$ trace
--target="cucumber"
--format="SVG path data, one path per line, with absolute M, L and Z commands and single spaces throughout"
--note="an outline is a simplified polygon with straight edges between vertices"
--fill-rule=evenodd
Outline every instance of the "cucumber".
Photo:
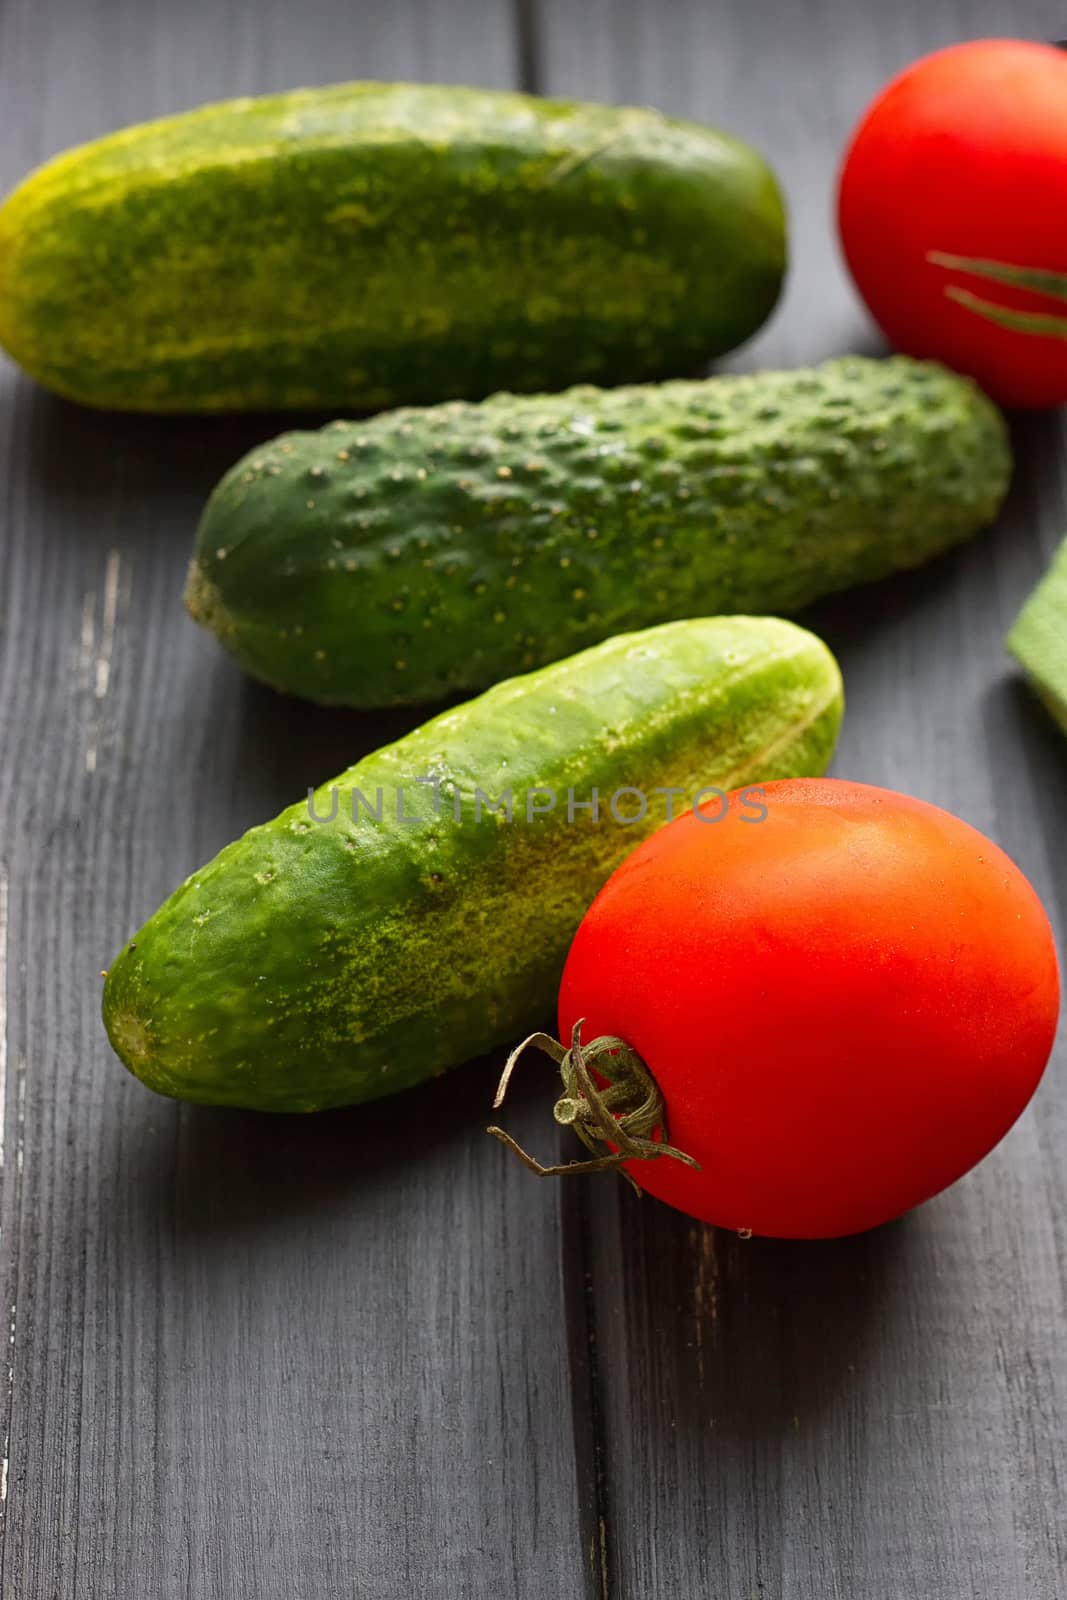
M 566 103 L 474 88 L 360 83 L 224 103 L 120 132 L 65 154 L 30 176 L 0 208 L 0 343 L 42 384 L 89 405 L 159 412 L 316 407 L 365 409 L 569 383 L 659 377 L 690 369 L 743 341 L 761 325 L 777 299 L 785 268 L 785 218 L 775 177 L 752 148 L 721 133 L 646 110 Z
M 366 707 L 427 701 L 538 667 L 619 631 L 695 614 L 792 612 L 824 593 L 913 566 L 967 537 L 997 514 L 1012 464 L 1004 420 L 973 383 L 932 364 L 850 357 L 811 370 L 525 398 L 501 394 L 479 405 L 453 403 L 283 436 L 251 453 L 224 478 L 205 509 L 187 589 L 187 606 L 256 678 L 312 699 Z
M 149 1086 L 169 1096 L 266 1110 L 307 1111 L 389 1094 L 512 1039 L 551 1013 L 569 941 L 597 890 L 631 847 L 709 784 L 725 788 L 824 770 L 832 753 L 842 709 L 840 675 L 825 644 L 790 622 L 739 617 L 691 620 L 612 640 L 540 672 L 503 683 L 364 759 L 314 796 L 245 835 L 185 882 L 120 953 L 107 975 L 102 1008 L 111 1043 L 126 1065 Z
M 1060 546 L 1046 575 L 1028 599 L 1006 640 L 1008 648 L 1025 670 L 1037 694 L 1063 730 L 1067 733 L 1067 539 Z

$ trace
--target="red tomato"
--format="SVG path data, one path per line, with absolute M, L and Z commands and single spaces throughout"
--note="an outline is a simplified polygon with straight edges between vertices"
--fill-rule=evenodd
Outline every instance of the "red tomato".
M 668 1156 L 626 1164 L 646 1192 L 706 1222 L 776 1237 L 830 1237 L 864 1230 L 894 1218 L 958 1179 L 1000 1141 L 1034 1093 L 1053 1044 L 1059 1005 L 1057 963 L 1049 924 L 1036 894 L 1010 858 L 973 828 L 930 804 L 885 790 L 843 781 L 798 779 L 763 785 L 765 821 L 739 790 L 718 823 L 687 813 L 653 835 L 611 876 L 580 926 L 566 964 L 558 1007 L 562 1040 L 583 1017 L 582 1040 L 613 1034 L 634 1046 L 663 1095 L 669 1142 L 700 1162 L 699 1172 Z
M 952 47 L 924 58 L 900 74 L 875 100 L 852 139 L 840 177 L 838 217 L 843 250 L 859 290 L 890 343 L 914 356 L 936 358 L 978 380 L 994 398 L 1009 406 L 1041 407 L 1067 400 L 1067 53 L 1050 45 L 1010 40 L 986 40 Z

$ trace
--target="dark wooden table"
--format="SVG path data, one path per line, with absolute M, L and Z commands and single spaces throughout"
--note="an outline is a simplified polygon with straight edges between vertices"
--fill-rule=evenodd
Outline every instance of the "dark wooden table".
M 307 1120 L 216 1113 L 153 1098 L 112 1058 L 98 1018 L 99 968 L 177 881 L 227 841 L 403 726 L 402 720 L 324 713 L 253 688 L 184 617 L 178 599 L 196 516 L 215 477 L 274 421 L 166 422 L 88 414 L 47 397 L 6 365 L 0 374 L 3 589 L 0 904 L 6 923 L 0 1400 L 3 1600 L 387 1600 L 502 1596 L 504 1600 L 1052 1600 L 1067 1593 L 1067 1063 L 1061 1050 L 1032 1108 L 981 1170 L 904 1222 L 850 1241 L 807 1247 L 743 1241 L 700 1227 L 609 1180 L 538 1184 L 482 1133 L 497 1062 L 484 1062 L 395 1102 Z M 54 151 L 122 124 L 224 96 L 367 75 L 464 81 L 655 105 L 730 128 L 756 141 L 782 172 L 792 206 L 794 266 L 785 305 L 736 365 L 792 364 L 875 343 L 839 267 L 830 220 L 833 173 L 846 134 L 871 93 L 906 60 L 965 35 L 1063 32 L 1063 8 L 1049 0 L 805 0 L 395 0 L 379 5 L 328 0 L 4 0 L 0 14 L 0 177 L 5 188 Z M 990 833 L 1023 865 L 1063 931 L 1067 745 L 1016 679 L 1001 649 L 1005 630 L 1067 524 L 1067 439 L 1061 418 L 1043 415 L 1017 426 L 1019 473 L 1009 508 L 994 532 L 926 571 L 819 608 L 812 620 L 841 655 L 850 703 L 836 771 L 937 800 Z M 518 1083 L 510 1126 L 544 1149 L 548 1073 Z

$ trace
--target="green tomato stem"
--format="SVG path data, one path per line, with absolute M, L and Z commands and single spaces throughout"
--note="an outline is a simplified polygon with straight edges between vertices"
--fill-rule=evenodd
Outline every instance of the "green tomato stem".
M 1028 268 L 988 259 L 964 257 L 934 250 L 927 253 L 927 260 L 933 264 L 1054 298 L 1067 300 L 1067 275 L 1037 268 Z
M 1067 301 L 1067 275 L 1035 268 L 1026 268 L 991 260 L 963 257 L 931 250 L 925 258 L 932 264 L 1055 299 Z M 1067 338 L 1067 317 L 1006 307 L 953 284 L 944 287 L 945 296 L 981 317 L 1013 331 L 1035 336 Z
M 602 1036 L 583 1046 L 580 1035 L 584 1018 L 574 1024 L 569 1050 L 547 1033 L 533 1033 L 509 1054 L 493 1104 L 494 1111 L 502 1106 L 517 1059 L 530 1047 L 539 1049 L 559 1065 L 564 1089 L 553 1110 L 556 1122 L 572 1128 L 593 1158 L 549 1166 L 542 1165 L 499 1126 L 492 1125 L 486 1130 L 513 1151 L 529 1170 L 540 1176 L 558 1176 L 621 1169 L 624 1162 L 668 1156 L 698 1170 L 700 1163 L 668 1142 L 663 1096 L 643 1060 L 627 1042 L 614 1036 Z M 637 1193 L 642 1191 L 629 1172 L 622 1172 Z

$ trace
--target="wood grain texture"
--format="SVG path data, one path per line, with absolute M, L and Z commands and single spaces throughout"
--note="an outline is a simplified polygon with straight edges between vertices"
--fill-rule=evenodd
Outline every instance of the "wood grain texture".
M 98 974 L 123 939 L 179 880 L 225 842 L 404 727 L 400 719 L 329 715 L 252 688 L 183 614 L 179 598 L 196 520 L 212 481 L 247 447 L 278 430 L 277 419 L 167 423 L 88 414 L 47 398 L 5 365 L 0 376 L 0 481 L 3 485 L 2 859 L 7 889 L 7 1068 L 0 1330 L 14 1317 L 10 1382 L 0 1384 L 5 1526 L 0 1591 L 6 1600 L 280 1600 L 573 1592 L 586 1568 L 578 1522 L 557 1192 L 533 1185 L 483 1133 L 496 1065 L 384 1107 L 311 1121 L 215 1115 L 156 1099 L 123 1073 L 100 1031 Z M 506 4 L 425 5 L 133 4 L 6 0 L 0 23 L 0 178 L 5 188 L 52 151 L 123 122 L 233 93 L 362 75 L 512 81 L 516 39 Z M 540 1108 L 521 1089 L 516 1117 L 533 1139 Z
M 1066 1068 L 1062 1049 L 1033 1108 L 979 1172 L 902 1224 L 853 1241 L 809 1247 L 748 1243 L 697 1226 L 607 1180 L 539 1185 L 482 1134 L 496 1063 L 485 1063 L 389 1104 L 307 1120 L 223 1114 L 158 1101 L 122 1073 L 99 1027 L 97 970 L 179 879 L 234 835 L 408 724 L 307 708 L 246 683 L 182 614 L 178 598 L 196 516 L 214 478 L 276 420 L 181 423 L 89 415 L 45 397 L 6 366 L 0 369 L 2 528 L 0 954 L 6 955 L 0 1338 L 13 1336 L 0 1372 L 2 1600 L 400 1600 L 400 1596 L 707 1600 L 1054 1600 L 1067 1567 Z M 849 127 L 878 83 L 913 55 L 971 33 L 1063 31 L 1058 5 L 977 0 L 708 4 L 703 0 L 398 0 L 386 5 L 268 0 L 5 0 L 0 13 L 0 186 L 61 147 L 123 123 L 227 95 L 370 75 L 480 82 L 656 104 L 746 133 L 780 168 L 792 201 L 795 266 L 783 310 L 734 365 L 788 364 L 875 343 L 837 263 L 829 220 L 833 170 Z M 910 790 L 955 809 L 1003 843 L 1038 885 L 1063 935 L 1067 917 L 1062 838 L 1067 747 L 1005 661 L 1001 637 L 1067 522 L 1067 440 L 1059 417 L 1020 424 L 1017 489 L 997 530 L 934 568 L 819 609 L 812 619 L 841 654 L 850 701 L 838 772 Z M 549 1082 L 520 1078 L 508 1125 L 534 1148 L 551 1148 Z
M 1050 1600 L 1062 1594 L 1067 1562 L 1067 1178 L 1067 1053 L 1061 1044 L 1035 1105 L 978 1172 L 904 1222 L 859 1239 L 803 1248 L 732 1239 L 596 1183 L 569 1202 L 585 1219 L 595 1271 L 592 1315 L 602 1437 L 606 1592 L 621 1597 L 710 1595 L 719 1600 L 879 1600 L 894 1594 L 933 1600 Z M 831 222 L 834 172 L 849 132 L 875 89 L 910 59 L 954 40 L 991 33 L 1054 37 L 1063 17 L 1055 4 L 927 0 L 875 7 L 841 3 L 725 5 L 543 1 L 538 41 L 542 89 L 639 102 L 747 135 L 780 171 L 792 207 L 793 267 L 785 300 L 771 325 L 730 363 L 741 368 L 802 363 L 844 350 L 878 348 L 838 261 Z M 1062 938 L 1067 919 L 1062 818 L 1067 810 L 1067 745 L 1019 682 L 1003 651 L 1003 634 L 1067 525 L 1067 441 L 1060 416 L 1019 422 L 1017 486 L 996 530 L 930 569 L 821 606 L 808 617 L 840 655 L 849 704 L 835 772 L 912 792 L 959 813 L 1005 846 L 1040 889 Z

